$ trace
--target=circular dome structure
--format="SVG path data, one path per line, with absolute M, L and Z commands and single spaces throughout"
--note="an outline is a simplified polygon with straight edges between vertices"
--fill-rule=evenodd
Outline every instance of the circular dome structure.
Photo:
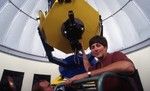
M 149 32 L 150 20 L 150 11 L 149 13 L 150 7 L 146 4 L 150 3 L 150 1 L 146 0 L 118 0 L 87 0 L 88 3 L 96 10 L 100 13 L 102 17 L 103 31 L 103 35 L 107 38 L 109 46 L 108 52 L 112 52 L 118 50 L 122 50 L 125 52 L 130 52 L 136 49 L 138 49 L 144 46 L 148 46 L 149 44 L 150 30 Z M 40 1 L 32 0 L 25 0 L 21 1 L 15 0 L 1 0 L 0 3 L 0 26 L 1 24 L 0 33 L 0 50 L 9 53 L 19 56 L 29 58 L 41 60 L 46 60 L 45 53 L 44 49 L 38 34 L 37 28 L 39 24 L 36 18 L 38 18 L 38 10 L 47 11 L 51 8 L 47 5 L 51 5 L 53 2 L 50 0 L 48 4 L 48 0 L 38 0 Z M 64 57 L 65 53 L 61 52 L 62 57 Z M 56 53 L 60 51 L 55 51 L 53 55 L 58 54 Z
M 45 75 L 52 79 L 56 78 L 56 76 L 60 75 L 58 68 L 58 65 L 48 62 L 45 51 L 38 32 L 39 21 L 37 20 L 39 17 L 38 13 L 40 10 L 46 13 L 47 11 L 51 9 L 51 5 L 53 4 L 55 0 L 0 0 L 0 77 L 2 82 L 3 75 L 7 72 L 11 74 L 11 72 L 21 73 L 21 78 L 22 88 L 20 84 L 21 91 L 31 91 L 33 81 L 36 75 Z M 107 38 L 108 42 L 108 51 L 111 52 L 115 51 L 120 50 L 126 53 L 131 53 L 126 55 L 134 61 L 135 67 L 139 70 L 142 83 L 143 87 L 144 87 L 144 91 L 149 91 L 150 87 L 149 86 L 149 80 L 150 71 L 147 69 L 150 69 L 150 64 L 149 59 L 150 49 L 149 44 L 150 46 L 150 8 L 149 3 L 150 5 L 150 0 L 84 0 L 90 5 L 101 15 L 102 21 L 102 25 L 103 35 Z M 52 54 L 58 58 L 63 58 L 69 55 L 62 52 L 56 49 Z M 138 49 L 140 51 L 134 51 Z M 89 51 L 87 48 L 87 52 Z

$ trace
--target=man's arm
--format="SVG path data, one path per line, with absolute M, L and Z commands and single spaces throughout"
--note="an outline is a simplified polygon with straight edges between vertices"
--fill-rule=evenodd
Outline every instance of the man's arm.
M 125 60 L 123 60 L 121 61 L 115 62 L 105 67 L 101 68 L 91 71 L 91 76 L 97 76 L 105 72 L 109 72 L 124 73 L 129 73 L 129 74 L 134 72 L 135 69 L 133 63 L 130 62 Z M 75 81 L 89 77 L 88 76 L 87 71 L 86 73 L 80 74 L 73 77 L 65 82 L 65 84 L 70 84 L 74 81 Z
M 105 67 L 101 68 L 91 71 L 91 76 L 94 76 L 99 75 L 105 72 L 109 72 L 107 71 L 112 72 L 121 73 L 125 73 L 129 74 L 134 72 L 135 68 L 133 64 L 133 63 L 130 62 L 125 60 L 123 60 L 121 61 L 115 62 Z
M 91 65 L 87 57 L 83 48 L 83 45 L 81 51 L 82 52 L 83 64 L 86 71 L 88 72 L 91 66 Z
M 63 67 L 67 66 L 68 65 L 64 62 L 63 61 L 62 59 L 57 58 L 52 55 L 52 51 L 54 51 L 54 48 L 47 43 L 47 39 L 44 31 L 39 29 L 38 27 L 38 29 L 39 35 L 45 50 L 47 56 L 50 62 L 51 62 Z

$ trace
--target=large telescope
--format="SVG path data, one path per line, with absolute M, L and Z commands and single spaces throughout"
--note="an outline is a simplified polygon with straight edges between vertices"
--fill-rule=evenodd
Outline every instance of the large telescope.
M 48 58 L 50 62 L 57 64 L 60 66 L 60 72 L 63 76 L 70 77 L 71 77 L 76 74 L 81 73 L 84 71 L 85 71 L 82 63 L 82 54 L 79 56 L 77 55 L 79 51 L 80 49 L 81 51 L 81 46 L 80 42 L 84 43 L 83 44 L 83 48 L 86 49 L 88 48 L 88 43 L 89 39 L 95 35 L 100 35 L 101 25 L 101 21 L 99 18 L 99 13 L 84 0 L 58 0 L 58 3 L 56 0 L 54 3 L 47 13 L 43 13 L 41 10 L 39 13 L 40 24 L 39 27 L 39 33 Z M 55 48 L 65 53 L 71 53 L 75 52 L 75 55 L 73 55 L 63 59 L 63 60 L 57 58 L 57 55 L 55 58 L 52 54 L 53 48 Z M 89 59 L 93 60 L 93 56 L 89 55 Z
M 86 49 L 88 48 L 88 43 L 89 39 L 95 35 L 100 35 L 100 26 L 101 22 L 99 18 L 99 13 L 84 0 L 68 0 L 70 1 L 62 0 L 62 2 L 61 3 L 56 0 L 52 6 L 47 13 L 43 13 L 42 11 L 39 12 L 40 24 L 40 30 L 43 30 L 45 33 L 47 39 L 47 43 L 51 46 L 56 48 L 61 51 L 65 53 L 71 53 L 75 51 L 76 49 L 79 50 L 80 48 L 78 43 L 80 43 L 77 41 L 82 41 L 83 45 L 83 48 Z

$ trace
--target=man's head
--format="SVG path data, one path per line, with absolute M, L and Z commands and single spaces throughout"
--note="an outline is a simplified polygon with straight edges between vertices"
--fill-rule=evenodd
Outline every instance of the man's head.
M 42 80 L 37 82 L 33 85 L 32 91 L 53 91 L 53 90 L 48 81 L 46 80 Z
M 93 37 L 92 37 L 89 42 L 89 46 L 91 50 L 91 45 L 95 43 L 99 43 L 103 45 L 104 47 L 108 47 L 107 41 L 105 37 L 97 35 Z
M 96 35 L 97 36 L 92 37 L 89 42 L 89 46 L 93 55 L 94 56 L 98 58 L 103 58 L 107 53 L 107 48 L 108 46 L 106 38 L 102 36 Z

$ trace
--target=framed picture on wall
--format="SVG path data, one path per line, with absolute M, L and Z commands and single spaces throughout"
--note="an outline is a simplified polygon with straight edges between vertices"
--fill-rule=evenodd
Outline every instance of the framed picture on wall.
M 38 81 L 43 80 L 47 80 L 49 83 L 51 80 L 51 75 L 39 74 L 34 74 L 33 82 L 32 87 L 33 85 L 34 84 Z
M 24 75 L 24 72 L 20 72 L 11 70 L 4 69 L 0 84 L 0 91 L 21 91 L 22 84 Z

